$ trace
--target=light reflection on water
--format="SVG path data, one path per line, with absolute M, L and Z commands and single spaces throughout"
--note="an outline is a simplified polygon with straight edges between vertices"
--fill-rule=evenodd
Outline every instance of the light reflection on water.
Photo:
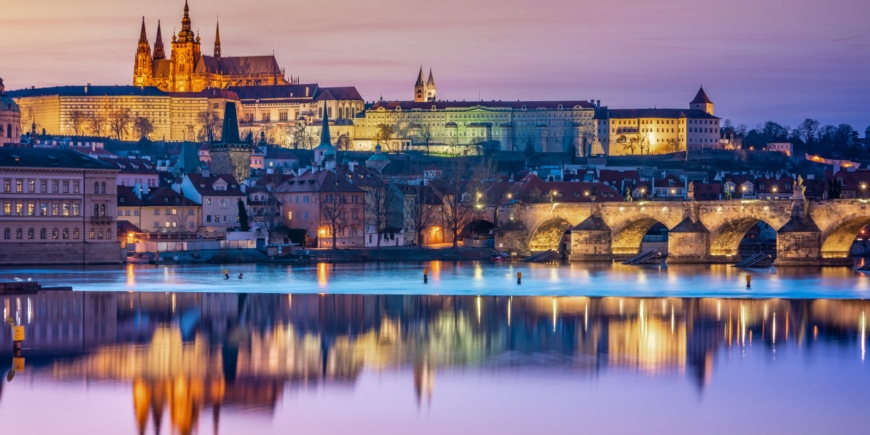
M 870 276 L 842 267 L 824 268 L 738 269 L 725 265 L 667 265 L 638 267 L 609 263 L 576 263 L 558 266 L 519 263 L 437 262 L 415 263 L 319 264 L 304 266 L 262 265 L 217 265 L 96 267 L 86 268 L 0 269 L 0 280 L 34 278 L 44 285 L 71 285 L 77 290 L 102 291 L 213 292 L 288 293 L 389 294 L 512 295 L 687 297 L 735 297 L 844 298 L 861 299 L 870 297 Z M 423 283 L 423 269 L 430 270 L 428 284 Z M 746 275 L 752 275 L 752 289 L 746 289 Z M 516 272 L 522 272 L 522 285 L 516 283 Z M 225 279 L 223 269 L 229 270 L 230 280 Z M 237 278 L 242 272 L 245 279 Z
M 116 292 L 44 292 L 34 295 L 0 296 L 3 313 L 22 320 L 26 327 L 25 370 L 0 387 L 0 418 L 5 433 L 38 433 L 250 433 L 575 433 L 579 430 L 618 433 L 732 433 L 741 427 L 769 433 L 867 433 L 866 392 L 870 382 L 865 370 L 866 315 L 870 302 L 854 300 L 676 298 L 439 296 Z M 0 376 L 12 368 L 9 333 L 0 335 Z

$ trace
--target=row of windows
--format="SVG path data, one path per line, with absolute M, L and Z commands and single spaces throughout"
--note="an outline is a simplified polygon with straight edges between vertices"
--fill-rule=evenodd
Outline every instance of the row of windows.
M 80 203 L 62 203 L 52 202 L 48 203 L 44 202 L 39 203 L 33 202 L 4 202 L 0 210 L 4 216 L 81 216 Z M 99 209 L 95 204 L 95 216 Z M 103 205 L 103 210 L 105 209 L 105 205 Z
M 183 223 L 180 225 L 176 222 L 171 222 L 168 221 L 164 222 L 164 227 L 167 228 L 178 228 L 176 227 L 182 226 L 183 228 Z M 162 227 L 161 226 L 160 222 L 156 221 L 153 224 L 153 228 L 157 229 Z M 190 222 L 189 221 L 188 226 L 191 230 L 195 228 L 195 224 L 194 222 Z
M 210 223 L 214 222 L 215 223 L 220 223 L 222 217 L 224 223 L 229 222 L 238 222 L 238 217 L 230 215 L 221 215 L 215 214 L 217 215 L 206 215 L 206 222 Z
M 81 185 L 79 181 L 57 180 L 53 180 L 49 182 L 49 180 L 25 179 L 3 179 L 3 193 L 26 193 L 37 193 L 37 181 L 38 185 L 39 193 L 62 193 L 66 194 L 70 193 L 81 194 Z M 99 189 L 99 185 L 95 185 L 95 189 Z M 103 190 L 105 190 L 105 183 L 103 183 Z
M 80 231 L 77 227 L 71 230 L 67 228 L 60 230 L 57 228 L 52 228 L 50 235 L 51 239 L 80 239 Z M 14 232 L 15 239 L 21 240 L 25 238 L 31 240 L 36 239 L 36 231 L 33 227 L 25 230 L 21 228 L 16 228 Z M 105 238 L 111 238 L 111 230 L 99 230 L 95 233 L 95 229 L 91 229 L 89 233 L 89 238 L 93 239 L 96 237 L 103 239 L 105 233 Z M 38 230 L 38 238 L 43 240 L 48 239 L 49 235 L 47 228 L 42 228 Z M 3 234 L 4 239 L 8 240 L 12 238 L 13 230 L 9 228 L 5 228 Z

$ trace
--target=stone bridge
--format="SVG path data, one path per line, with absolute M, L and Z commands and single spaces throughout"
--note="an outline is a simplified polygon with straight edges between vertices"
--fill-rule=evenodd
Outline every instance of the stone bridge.
M 788 266 L 813 265 L 851 265 L 850 251 L 852 244 L 861 228 L 870 223 L 870 200 L 858 199 L 821 201 L 794 200 L 671 201 L 664 202 L 654 201 L 566 204 L 556 203 L 501 206 L 498 210 L 498 229 L 495 242 L 497 249 L 523 254 L 550 249 L 559 250 L 564 233 L 571 229 L 570 243 L 566 250 L 571 261 L 606 261 L 624 259 L 639 253 L 644 235 L 656 222 L 668 227 L 668 263 L 730 263 L 739 260 L 738 247 L 746 232 L 760 221 L 777 230 L 777 265 Z

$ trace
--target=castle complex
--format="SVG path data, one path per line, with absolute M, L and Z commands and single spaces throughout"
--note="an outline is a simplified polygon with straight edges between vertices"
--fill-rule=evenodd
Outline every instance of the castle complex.
M 213 57 L 201 54 L 201 38 L 192 31 L 187 2 L 185 4 L 181 32 L 172 35 L 171 50 L 168 60 L 165 53 L 159 21 L 153 53 L 147 38 L 144 19 L 142 24 L 134 68 L 133 82 L 135 86 L 155 86 L 165 92 L 199 92 L 206 88 L 215 88 L 222 89 L 232 86 L 243 86 L 289 84 L 273 55 L 260 56 L 222 57 L 219 24 L 216 29 Z

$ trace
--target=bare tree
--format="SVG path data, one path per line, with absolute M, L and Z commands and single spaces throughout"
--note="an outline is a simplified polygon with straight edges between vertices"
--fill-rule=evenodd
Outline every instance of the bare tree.
M 94 136 L 102 136 L 104 131 L 108 124 L 108 119 L 103 113 L 98 111 L 88 113 L 87 119 L 87 123 L 91 131 Z
M 425 185 L 421 180 L 405 187 L 405 197 L 404 204 L 405 212 L 409 219 L 415 236 L 415 244 L 419 247 L 423 247 L 423 232 L 433 224 L 436 220 L 437 214 L 440 209 L 437 205 L 438 199 L 431 187 Z M 437 206 L 433 209 L 433 205 Z
M 433 138 L 433 134 L 430 126 L 427 122 L 422 124 L 416 125 L 414 129 L 415 133 L 414 138 L 418 145 L 424 146 L 426 150 L 426 154 L 429 155 L 430 153 L 430 146 Z
M 171 220 L 176 226 L 178 232 L 187 232 L 189 223 L 193 221 L 192 215 L 195 215 L 195 211 L 198 207 L 194 206 L 187 198 L 181 195 L 180 201 L 174 205 L 178 206 L 172 209 L 173 213 L 170 218 Z
M 147 138 L 154 130 L 153 124 L 148 118 L 139 116 L 134 118 L 133 123 L 133 129 L 136 134 L 138 138 L 146 137 Z
M 108 125 L 112 133 L 114 133 L 115 137 L 120 140 L 126 135 L 133 120 L 131 112 L 129 108 L 120 108 L 110 112 L 108 119 Z
M 395 224 L 401 217 L 401 202 L 401 197 L 395 185 L 379 182 L 366 188 L 365 212 L 366 218 L 366 225 L 374 228 L 378 239 L 375 247 L 379 248 L 382 235 L 391 224 Z
M 67 126 L 72 129 L 75 136 L 80 136 L 84 128 L 87 121 L 87 116 L 85 112 L 80 110 L 74 110 L 69 112 L 67 118 Z
M 196 119 L 204 134 L 205 138 L 209 143 L 214 142 L 216 137 L 221 134 L 222 120 L 218 113 L 213 110 L 206 110 L 198 113 Z
M 458 237 L 460 232 L 469 221 L 474 212 L 473 202 L 468 201 L 467 194 L 468 180 L 471 170 L 469 158 L 453 158 L 450 163 L 447 171 L 444 171 L 440 185 L 443 203 L 445 222 L 453 237 L 453 248 L 458 248 Z
M 637 147 L 637 142 L 631 139 L 625 135 L 621 135 L 617 138 L 616 142 L 622 144 L 623 150 L 627 152 L 627 154 L 634 154 Z
M 321 221 L 325 223 L 329 230 L 330 235 L 332 239 L 332 250 L 337 249 L 337 237 L 339 233 L 343 234 L 351 226 L 351 222 L 346 215 L 349 210 L 346 192 L 339 191 L 339 180 L 335 175 L 329 186 L 322 186 L 322 190 L 316 198 L 320 214 Z M 325 181 L 329 181 L 328 177 Z
M 392 137 L 395 132 L 395 126 L 392 124 L 387 124 L 386 123 L 378 125 L 377 130 L 375 137 L 376 143 L 385 145 L 388 151 L 393 151 L 390 147 L 389 141 Z

